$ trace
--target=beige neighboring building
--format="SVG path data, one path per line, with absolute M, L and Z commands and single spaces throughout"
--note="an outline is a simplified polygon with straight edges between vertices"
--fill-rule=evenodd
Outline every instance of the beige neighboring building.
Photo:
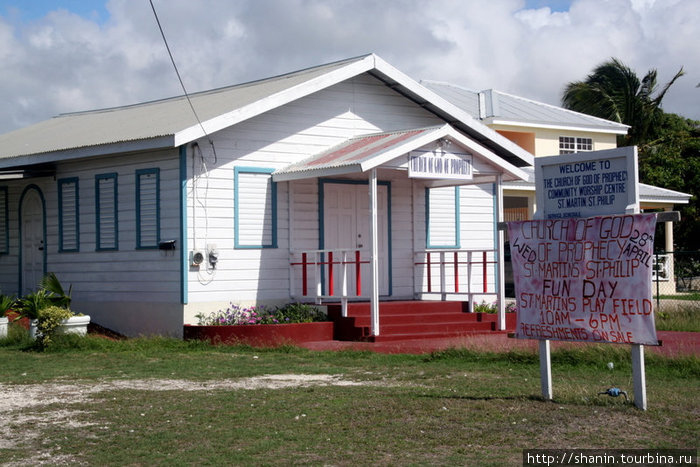
M 475 118 L 528 151 L 536 157 L 617 148 L 617 136 L 627 134 L 629 126 L 495 90 L 474 91 L 456 85 L 432 81 L 420 81 L 424 86 L 463 109 Z M 504 184 L 504 217 L 507 222 L 531 218 L 535 210 L 534 169 L 529 169 L 530 179 L 525 182 L 513 182 Z M 639 189 L 641 210 L 657 210 L 672 211 L 677 204 L 688 204 L 691 195 L 641 183 Z M 657 270 L 661 294 L 676 293 L 673 274 L 672 259 L 669 255 L 659 255 Z M 671 222 L 667 222 L 663 250 L 673 252 L 673 231 Z

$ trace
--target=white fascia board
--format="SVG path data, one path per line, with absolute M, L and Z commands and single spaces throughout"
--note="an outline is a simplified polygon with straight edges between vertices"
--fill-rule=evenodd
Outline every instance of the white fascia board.
M 470 180 L 464 180 L 454 179 L 450 180 L 432 179 L 425 179 L 423 183 L 427 186 L 432 188 L 436 188 L 452 186 L 485 185 L 483 184 L 494 183 L 497 181 L 497 175 L 491 174 L 484 174 L 482 175 L 476 176 Z
M 504 182 L 503 187 L 503 188 L 508 190 L 511 191 L 522 191 L 533 192 L 537 189 L 536 188 L 534 184 L 530 185 L 515 184 L 511 182 Z
M 503 172 L 511 176 L 517 180 L 528 180 L 528 174 L 520 168 L 516 167 L 495 154 L 495 153 L 463 135 L 451 127 L 448 127 L 447 132 L 449 137 L 453 139 L 458 143 L 472 151 L 498 168 Z
M 530 165 L 534 165 L 534 156 L 484 124 L 474 119 L 471 115 L 414 80 L 393 67 L 380 58 L 375 56 L 375 69 L 390 78 L 396 81 L 408 90 L 414 93 L 452 116 L 461 123 L 480 133 L 485 137 L 495 142 Z
M 661 204 L 670 206 L 678 204 L 689 204 L 689 199 L 685 198 L 656 197 L 651 196 L 651 197 L 644 196 L 640 195 L 639 198 L 640 203 L 648 203 Z
M 486 119 L 489 124 L 498 125 L 516 126 L 526 128 L 533 128 L 550 129 L 566 131 L 588 132 L 595 133 L 600 133 L 626 135 L 628 132 L 628 128 L 610 129 L 598 128 L 574 125 L 564 125 L 516 121 L 512 120 L 499 119 L 491 118 Z
M 366 72 L 373 68 L 373 55 L 368 55 L 367 57 L 287 89 L 263 98 L 253 103 L 201 123 L 207 134 L 211 134 L 301 98 Z M 179 146 L 201 138 L 205 136 L 200 125 L 197 124 L 175 133 L 175 144 Z
M 328 168 L 304 170 L 289 172 L 273 173 L 272 178 L 274 182 L 279 182 L 305 179 L 326 177 L 338 175 L 345 175 L 355 173 L 361 173 L 362 170 L 359 164 L 352 164 L 350 165 L 346 165 Z
M 152 150 L 173 148 L 174 137 L 170 135 L 142 140 L 130 141 L 109 144 L 56 151 L 37 154 L 32 154 L 0 159 L 0 168 L 8 168 L 26 165 L 32 165 L 53 162 L 58 162 L 114 154 Z

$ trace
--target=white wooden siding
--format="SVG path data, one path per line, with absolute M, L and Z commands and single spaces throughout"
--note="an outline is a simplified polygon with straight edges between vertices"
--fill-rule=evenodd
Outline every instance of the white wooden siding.
M 72 285 L 74 303 L 77 311 L 95 315 L 98 323 L 101 309 L 80 309 L 81 303 L 133 302 L 138 303 L 160 302 L 173 304 L 180 308 L 180 254 L 155 250 L 136 250 L 136 233 L 135 188 L 136 170 L 143 169 L 160 168 L 161 210 L 161 236 L 165 239 L 179 240 L 179 151 L 175 150 L 90 159 L 84 161 L 58 164 L 56 179 L 75 177 L 79 178 L 80 242 L 78 252 L 59 252 L 58 237 L 58 182 L 49 177 L 8 182 L 10 215 L 10 254 L 0 256 L 0 289 L 4 293 L 16 293 L 18 288 L 18 262 L 19 236 L 17 210 L 20 196 L 27 185 L 33 184 L 39 187 L 46 201 L 47 239 L 47 270 L 56 274 L 65 286 Z M 118 183 L 118 210 L 119 250 L 96 251 L 95 198 L 95 175 L 116 172 Z M 127 317 L 132 310 L 147 314 L 148 305 L 141 309 L 124 310 Z
M 190 234 L 190 249 L 206 250 L 207 244 L 216 245 L 220 256 L 215 270 L 205 265 L 190 269 L 188 277 L 189 314 L 196 314 L 196 303 L 235 301 L 239 303 L 289 300 L 289 249 L 318 249 L 318 181 L 314 179 L 277 184 L 278 249 L 235 249 L 233 235 L 234 215 L 233 185 L 234 167 L 281 168 L 334 146 L 353 136 L 375 132 L 430 126 L 443 121 L 391 90 L 379 81 L 369 76 L 360 76 L 274 110 L 215 135 L 216 159 L 207 142 L 199 141 L 201 153 L 188 147 L 188 169 L 196 180 L 188 186 L 188 227 Z M 410 184 L 403 175 L 403 181 L 392 183 L 392 225 L 410 226 Z M 409 258 L 398 262 L 404 269 L 398 273 L 408 277 L 405 285 L 394 276 L 394 296 L 398 290 L 412 296 L 412 278 L 408 266 L 413 260 Z M 208 177 L 203 177 L 202 159 L 210 170 Z M 293 235 L 290 240 L 290 197 L 292 201 L 291 218 Z M 395 253 L 403 247 L 392 242 Z M 395 258 L 393 270 L 397 271 L 397 262 Z M 395 233 L 405 237 L 406 231 Z M 243 191 L 241 197 L 252 195 Z M 410 240 L 406 249 L 411 249 Z

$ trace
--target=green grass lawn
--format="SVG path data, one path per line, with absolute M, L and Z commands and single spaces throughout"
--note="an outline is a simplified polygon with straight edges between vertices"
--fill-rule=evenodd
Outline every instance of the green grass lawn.
M 655 325 L 657 330 L 668 331 L 700 332 L 700 302 L 686 304 L 682 302 L 679 304 L 674 302 L 674 306 L 662 306 L 660 310 L 655 310 Z
M 0 411 L 0 459 L 22 466 L 43 462 L 100 465 L 521 465 L 523 448 L 695 448 L 698 444 L 700 405 L 700 363 L 696 357 L 668 359 L 648 354 L 646 367 L 649 410 L 644 413 L 622 399 L 596 395 L 613 385 L 633 393 L 628 347 L 605 345 L 553 352 L 554 402 L 541 401 L 537 355 L 525 352 L 495 354 L 455 349 L 423 356 L 377 354 L 365 352 L 314 352 L 288 347 L 264 350 L 245 347 L 214 347 L 203 343 L 161 339 L 139 339 L 116 342 L 89 338 L 61 343 L 43 353 L 30 350 L 21 338 L 0 343 L 0 389 L 6 408 Z M 264 375 L 296 375 L 311 382 L 276 388 L 257 378 Z

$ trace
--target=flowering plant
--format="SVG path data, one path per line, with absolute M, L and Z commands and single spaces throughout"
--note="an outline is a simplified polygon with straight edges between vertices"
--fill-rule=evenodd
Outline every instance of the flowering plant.
M 259 324 L 261 314 L 264 310 L 264 307 L 256 308 L 257 307 L 244 308 L 230 302 L 230 306 L 225 309 L 220 310 L 208 314 L 200 313 L 194 316 L 199 319 L 198 325 L 232 325 L 255 324 Z
M 208 314 L 200 313 L 194 316 L 198 319 L 198 326 L 235 325 L 274 324 L 283 324 L 300 323 L 326 320 L 326 315 L 310 305 L 296 303 L 292 303 L 271 310 L 263 306 L 246 308 L 232 303 L 225 309 L 220 310 Z
M 509 313 L 516 312 L 517 310 L 517 306 L 515 302 L 511 302 L 506 305 L 505 311 Z

